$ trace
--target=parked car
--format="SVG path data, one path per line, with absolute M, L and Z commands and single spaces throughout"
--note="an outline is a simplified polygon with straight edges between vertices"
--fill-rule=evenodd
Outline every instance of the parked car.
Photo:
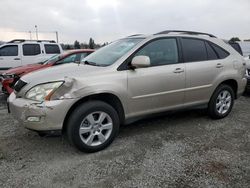
M 229 45 L 212 35 L 198 32 L 180 31 L 165 31 L 150 36 L 142 35 L 131 36 L 114 42 L 96 51 L 84 59 L 84 64 L 68 64 L 39 71 L 23 76 L 15 86 L 15 90 L 8 99 L 9 109 L 13 116 L 27 128 L 41 133 L 58 130 L 62 131 L 79 150 L 87 152 L 95 152 L 101 150 L 110 145 L 118 133 L 119 126 L 130 122 L 138 118 L 165 111 L 201 106 L 207 108 L 210 116 L 215 119 L 225 118 L 231 111 L 235 101 L 244 91 L 246 84 L 246 79 L 245 75 L 246 67 L 244 58 Z
M 247 59 L 246 57 L 247 65 L 246 75 L 247 79 L 246 93 L 249 94 L 250 92 L 250 55 Z
M 241 41 L 237 43 L 240 45 L 240 46 L 242 50 L 244 58 L 245 57 L 249 57 L 250 55 L 250 41 Z
M 224 41 L 226 42 L 230 45 L 238 52 L 243 56 L 246 61 L 246 69 L 247 67 L 246 72 L 247 81 L 246 90 L 245 88 L 246 93 L 249 93 L 250 91 L 250 43 L 248 42 L 232 42 Z M 244 49 L 241 48 L 243 47 Z
M 20 39 L 16 39 L 11 41 L 0 46 L 0 71 L 6 70 L 11 68 L 29 64 L 37 63 L 42 62 L 51 57 L 57 54 L 61 54 L 63 51 L 60 45 L 56 43 L 54 42 L 56 41 L 40 40 L 30 40 Z
M 73 62 L 76 63 L 80 63 L 81 60 L 94 51 L 93 49 L 80 49 L 78 50 L 71 50 L 58 55 L 53 56 L 47 60 L 41 63 L 32 64 L 18 67 L 10 69 L 6 71 L 1 75 L 0 76 L 0 81 L 2 85 L 2 91 L 7 94 L 9 94 L 13 92 L 13 88 L 15 84 L 20 78 L 22 76 L 31 72 L 41 69 L 47 68 L 53 66 L 69 63 Z
M 240 45 L 238 44 L 240 43 L 229 41 L 228 44 L 232 46 L 237 52 L 243 56 L 243 52 Z

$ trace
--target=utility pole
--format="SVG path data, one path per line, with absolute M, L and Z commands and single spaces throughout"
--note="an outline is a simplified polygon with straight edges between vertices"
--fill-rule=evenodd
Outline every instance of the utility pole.
M 32 40 L 32 34 L 30 30 L 29 32 L 30 36 L 30 40 Z
M 36 35 L 37 41 L 38 39 L 38 32 L 37 25 L 35 25 Z
M 57 44 L 59 40 L 58 37 L 58 32 L 56 31 L 55 30 L 56 38 Z

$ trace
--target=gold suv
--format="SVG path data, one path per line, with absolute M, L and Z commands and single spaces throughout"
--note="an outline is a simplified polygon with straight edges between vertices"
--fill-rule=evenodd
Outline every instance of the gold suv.
M 246 85 L 246 63 L 243 57 L 230 46 L 223 41 L 210 34 L 186 31 L 165 31 L 150 36 L 142 35 L 130 36 L 116 41 L 98 50 L 85 58 L 81 64 L 69 64 L 57 66 L 29 74 L 22 77 L 15 86 L 15 91 L 10 96 L 8 100 L 10 112 L 28 129 L 37 131 L 41 134 L 51 131 L 59 130 L 66 134 L 71 142 L 79 149 L 86 152 L 93 152 L 101 150 L 111 144 L 118 132 L 119 126 L 139 117 L 161 112 L 199 106 L 206 106 L 211 117 L 217 119 L 226 117 L 230 112 L 236 99 L 243 93 Z

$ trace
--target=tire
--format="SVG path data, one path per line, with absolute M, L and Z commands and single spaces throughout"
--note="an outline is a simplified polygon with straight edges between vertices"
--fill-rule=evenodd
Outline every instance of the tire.
M 211 98 L 208 107 L 208 112 L 211 118 L 214 119 L 221 119 L 227 116 L 231 111 L 234 104 L 235 95 L 233 89 L 228 85 L 223 85 L 225 84 L 221 85 L 216 89 Z
M 37 134 L 41 137 L 46 137 L 48 134 L 44 132 L 37 132 Z
M 81 151 L 89 153 L 99 151 L 107 147 L 111 144 L 118 133 L 119 129 L 120 122 L 119 121 L 119 117 L 116 111 L 113 107 L 106 103 L 101 101 L 90 101 L 84 103 L 76 108 L 71 114 L 68 120 L 66 132 L 69 140 L 73 145 Z

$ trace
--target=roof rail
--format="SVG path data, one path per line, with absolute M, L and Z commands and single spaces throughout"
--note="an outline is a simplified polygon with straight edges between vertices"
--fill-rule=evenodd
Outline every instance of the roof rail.
M 12 40 L 6 43 L 16 43 L 31 42 L 43 42 L 56 43 L 54 40 L 36 40 L 22 39 L 16 39 Z
M 133 34 L 135 35 L 126 36 L 129 37 L 140 36 L 144 34 Z
M 177 30 L 165 30 L 167 31 L 163 31 L 155 34 L 155 35 L 162 34 L 176 33 L 180 33 L 192 35 L 206 35 L 210 37 L 217 38 L 217 37 L 211 34 L 200 32 L 191 31 Z

